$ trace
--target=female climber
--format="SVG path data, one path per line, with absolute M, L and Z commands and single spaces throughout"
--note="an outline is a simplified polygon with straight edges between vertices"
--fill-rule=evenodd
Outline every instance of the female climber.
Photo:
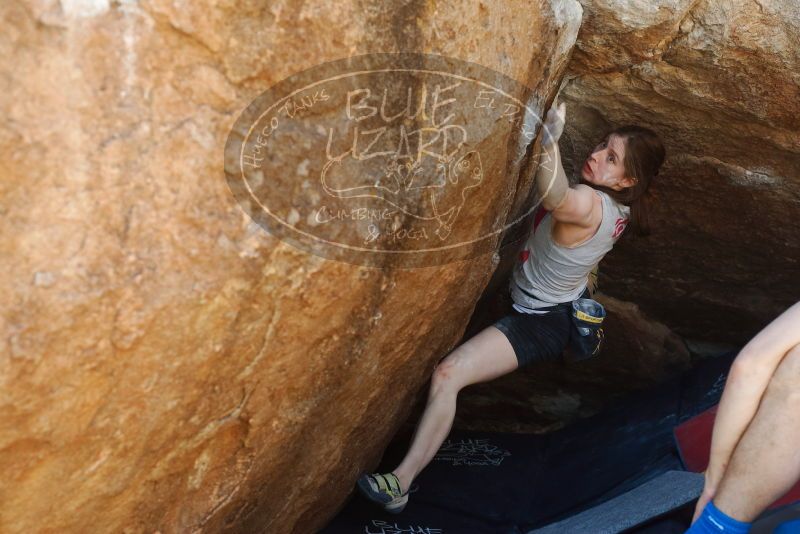
M 402 462 L 390 473 L 362 474 L 357 485 L 363 495 L 389 512 L 398 513 L 405 507 L 411 482 L 432 459 L 451 429 L 455 414 L 457 393 L 465 386 L 491 380 L 533 363 L 561 358 L 569 339 L 571 312 L 564 304 L 590 295 L 587 286 L 590 272 L 619 238 L 628 223 L 640 234 L 649 234 L 647 199 L 648 187 L 665 159 L 665 150 L 658 136 L 650 129 L 638 126 L 625 126 L 612 131 L 594 148 L 580 171 L 581 183 L 570 186 L 562 167 L 557 144 L 565 125 L 566 108 L 564 103 L 549 110 L 545 121 L 541 147 L 542 160 L 535 177 L 535 185 L 547 213 L 529 237 L 509 283 L 513 305 L 510 313 L 453 350 L 434 369 L 426 407 L 414 434 L 410 448 Z

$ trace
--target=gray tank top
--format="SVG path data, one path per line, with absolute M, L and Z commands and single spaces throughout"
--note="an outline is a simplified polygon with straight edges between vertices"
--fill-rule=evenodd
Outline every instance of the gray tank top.
M 596 233 L 581 244 L 570 248 L 555 244 L 551 234 L 553 220 L 551 214 L 547 213 L 538 226 L 529 236 L 516 264 L 510 282 L 511 296 L 514 303 L 514 308 L 522 312 L 535 313 L 536 308 L 540 308 L 574 300 L 580 297 L 587 285 L 589 274 L 595 266 L 613 246 L 624 230 L 629 220 L 630 208 L 613 200 L 609 195 L 601 191 L 595 190 L 602 200 L 602 220 Z

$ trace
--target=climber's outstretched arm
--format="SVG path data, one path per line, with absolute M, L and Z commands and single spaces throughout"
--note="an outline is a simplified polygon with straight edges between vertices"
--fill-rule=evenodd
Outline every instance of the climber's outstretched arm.
M 569 188 L 568 180 L 562 166 L 557 144 L 547 144 L 547 136 L 545 136 L 540 151 L 539 166 L 536 173 L 535 181 L 538 195 L 542 202 L 543 207 L 549 211 L 553 211 L 562 205 L 566 198 Z
M 538 194 L 544 208 L 552 212 L 553 218 L 558 221 L 588 227 L 592 224 L 595 206 L 595 195 L 592 189 L 585 185 L 570 186 L 562 164 L 558 147 L 558 140 L 563 130 L 566 112 L 565 103 L 549 109 L 543 128 L 540 163 L 535 176 L 535 181 Z

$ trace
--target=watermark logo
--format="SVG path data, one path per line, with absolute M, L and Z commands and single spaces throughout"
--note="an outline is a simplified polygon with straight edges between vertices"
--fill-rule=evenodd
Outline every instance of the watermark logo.
M 230 189 L 248 215 L 271 234 L 299 248 L 327 258 L 362 265 L 411 268 L 448 263 L 495 251 L 504 232 L 535 209 L 536 203 L 514 220 L 506 220 L 524 158 L 542 122 L 526 102 L 533 99 L 527 86 L 481 65 L 430 54 L 402 53 L 357 56 L 319 65 L 283 80 L 256 98 L 242 113 L 229 134 L 225 150 L 225 172 Z
M 511 456 L 511 452 L 491 444 L 487 439 L 463 439 L 458 441 L 446 440 L 434 456 L 434 460 L 448 462 L 455 466 L 499 466 L 505 457 Z

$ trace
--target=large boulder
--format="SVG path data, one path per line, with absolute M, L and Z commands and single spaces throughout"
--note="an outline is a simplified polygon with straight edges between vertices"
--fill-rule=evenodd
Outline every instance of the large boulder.
M 329 260 L 286 244 L 255 224 L 235 201 L 223 174 L 223 147 L 237 115 L 261 92 L 290 75 L 323 62 L 374 51 L 413 51 L 440 54 L 487 65 L 533 89 L 526 97 L 537 115 L 554 98 L 577 33 L 582 8 L 572 0 L 447 3 L 361 1 L 267 3 L 199 1 L 13 0 L 0 6 L 0 81 L 3 124 L 0 128 L 0 266 L 0 326 L 5 344 L 0 359 L 0 471 L 0 529 L 4 532 L 311 532 L 323 525 L 347 497 L 359 472 L 373 466 L 435 364 L 459 338 L 497 262 L 492 253 L 412 270 L 384 269 Z M 465 221 L 507 220 L 523 209 L 531 183 L 497 172 L 501 179 L 485 185 L 484 203 L 465 206 Z M 502 159 L 514 140 L 487 129 L 483 150 Z

